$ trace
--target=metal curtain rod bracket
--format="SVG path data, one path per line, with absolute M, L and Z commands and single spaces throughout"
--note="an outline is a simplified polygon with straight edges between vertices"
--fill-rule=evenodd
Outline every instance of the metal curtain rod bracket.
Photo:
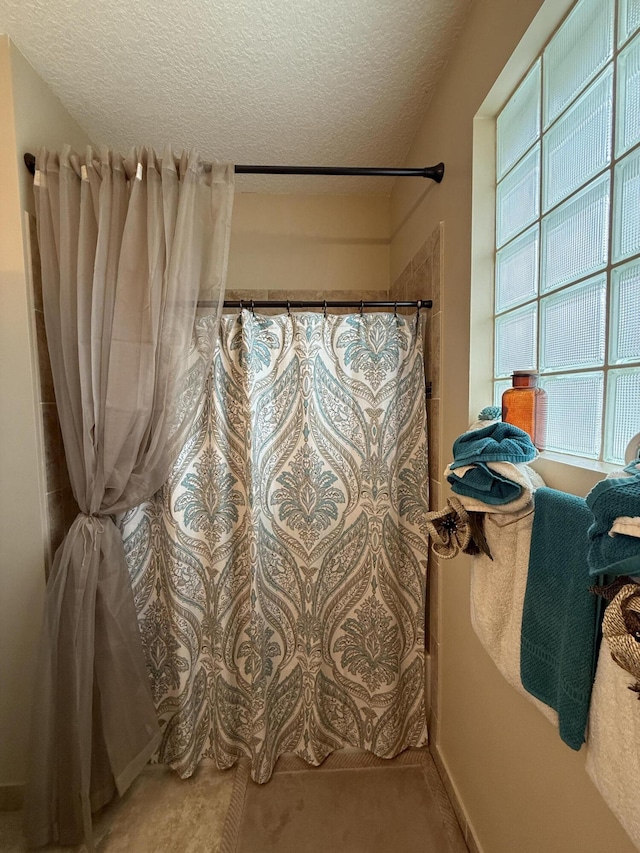
M 395 301 L 335 301 L 315 300 L 311 301 L 299 300 L 287 300 L 276 301 L 266 300 L 225 300 L 223 304 L 224 308 L 285 308 L 289 309 L 298 308 L 380 308 L 385 307 L 395 309 L 400 308 L 431 309 L 433 300 Z M 198 302 L 198 307 L 217 307 L 217 302 L 204 300 Z
M 434 166 L 419 168 L 352 167 L 300 166 L 272 166 L 250 165 L 234 165 L 236 174 L 304 175 L 345 176 L 377 176 L 400 177 L 417 177 L 430 179 L 439 184 L 443 179 L 445 167 L 443 161 Z M 35 155 L 26 152 L 24 159 L 27 168 L 31 174 L 35 175 Z

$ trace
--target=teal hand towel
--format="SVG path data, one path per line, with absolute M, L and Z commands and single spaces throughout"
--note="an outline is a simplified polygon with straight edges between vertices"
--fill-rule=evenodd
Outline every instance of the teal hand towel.
M 560 737 L 574 750 L 579 750 L 584 740 L 597 655 L 598 631 L 598 605 L 596 596 L 588 591 L 591 584 L 587 562 L 587 532 L 593 518 L 584 499 L 547 488 L 540 488 L 535 495 L 535 508 L 521 634 L 521 677 L 524 688 L 531 694 L 558 712 Z
M 588 560 L 590 574 L 625 575 L 640 574 L 640 539 L 622 534 L 613 536 L 608 535 L 616 518 L 627 516 L 640 516 L 640 474 L 628 477 L 602 480 L 591 491 L 585 500 L 593 515 L 593 523 L 588 532 L 589 537 Z
M 529 462 L 537 456 L 537 451 L 528 434 L 519 428 L 507 423 L 497 422 L 480 429 L 468 431 L 457 438 L 453 446 L 453 452 L 454 460 L 451 464 L 451 469 L 473 464 L 502 461 L 511 462 L 515 464 Z
M 447 475 L 447 480 L 450 484 L 453 492 L 464 496 L 471 497 L 491 505 L 503 505 L 517 499 L 522 494 L 522 485 L 506 478 L 483 463 L 477 463 L 461 477 L 452 472 Z

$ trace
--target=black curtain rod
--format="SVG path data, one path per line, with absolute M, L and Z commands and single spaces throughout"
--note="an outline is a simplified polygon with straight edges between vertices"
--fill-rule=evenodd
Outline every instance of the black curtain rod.
M 310 301 L 302 300 L 225 300 L 223 304 L 224 308 L 246 308 L 251 310 L 255 308 L 285 308 L 290 309 L 297 308 L 356 308 L 361 309 L 374 307 L 379 308 L 385 307 L 397 309 L 402 308 L 431 309 L 433 300 L 397 301 L 334 301 L 314 300 Z M 198 301 L 198 307 L 217 307 L 217 301 Z
M 439 184 L 443 179 L 445 166 L 442 162 L 434 166 L 419 168 L 351 167 L 301 166 L 272 166 L 250 165 L 234 165 L 236 174 L 304 175 L 347 176 L 379 176 L 402 177 L 418 177 L 430 179 Z M 26 152 L 24 159 L 27 168 L 31 174 L 35 174 L 35 155 Z

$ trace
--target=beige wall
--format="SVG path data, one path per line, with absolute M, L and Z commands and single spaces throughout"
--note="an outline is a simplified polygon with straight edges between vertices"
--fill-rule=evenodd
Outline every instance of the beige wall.
M 441 765 L 447 770 L 474 836 L 484 853 L 609 853 L 630 853 L 634 848 L 584 772 L 584 754 L 570 751 L 539 712 L 505 682 L 484 651 L 471 628 L 469 613 L 469 558 L 459 558 L 440 567 L 438 637 L 439 668 L 437 709 L 438 719 L 436 753 Z M 391 198 L 391 281 L 395 280 L 437 224 L 443 221 L 444 261 L 441 314 L 442 323 L 441 416 L 442 438 L 438 470 L 442 472 L 454 440 L 478 409 L 478 394 L 469 395 L 472 219 L 473 118 L 542 4 L 539 0 L 476 0 L 412 147 L 406 165 L 417 166 L 446 161 L 444 183 L 426 188 L 417 181 L 398 181 Z M 567 4 L 562 0 L 550 0 L 556 17 Z M 491 288 L 490 276 L 477 287 Z
M 87 144 L 86 137 L 7 38 L 0 35 L 0 407 L 0 467 L 2 482 L 0 493 L 0 685 L 0 786 L 9 786 L 25 782 L 27 738 L 36 649 L 43 603 L 45 538 L 46 534 L 44 476 L 33 317 L 33 302 L 23 247 L 24 207 L 31 204 L 29 179 L 22 161 L 23 153 L 39 145 L 58 146 L 64 137 L 76 145 Z
M 306 291 L 387 291 L 389 287 L 389 214 L 388 198 L 379 196 L 324 196 L 243 194 L 237 193 L 234 204 L 228 279 L 229 290 Z

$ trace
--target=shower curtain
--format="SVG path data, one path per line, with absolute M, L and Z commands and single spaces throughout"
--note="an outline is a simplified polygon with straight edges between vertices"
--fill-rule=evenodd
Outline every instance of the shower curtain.
M 61 152 L 38 151 L 34 180 L 45 324 L 57 406 L 71 486 L 80 511 L 55 555 L 48 578 L 33 699 L 29 768 L 23 827 L 29 845 L 86 843 L 92 851 L 92 814 L 118 793 L 122 795 L 158 747 L 160 732 L 148 680 L 121 536 L 112 518 L 158 492 L 189 434 L 209 372 L 226 276 L 234 182 L 233 166 L 225 164 L 206 165 L 194 150 L 177 157 L 168 146 L 161 157 L 153 149 L 135 148 L 125 157 L 105 148 L 78 154 L 66 145 Z M 194 325 L 200 298 L 214 306 L 194 337 Z
M 252 779 L 266 783 L 280 754 L 292 751 L 314 766 L 335 750 L 350 744 L 386 758 L 427 741 L 424 699 L 424 610 L 427 552 L 428 483 L 425 394 L 421 323 L 388 314 L 259 316 L 245 310 L 238 316 L 222 318 L 209 386 L 187 441 L 164 487 L 151 499 L 122 517 L 121 525 L 150 681 L 163 738 L 155 758 L 188 777 L 203 757 L 213 758 L 219 768 L 231 767 L 242 755 L 250 758 Z

